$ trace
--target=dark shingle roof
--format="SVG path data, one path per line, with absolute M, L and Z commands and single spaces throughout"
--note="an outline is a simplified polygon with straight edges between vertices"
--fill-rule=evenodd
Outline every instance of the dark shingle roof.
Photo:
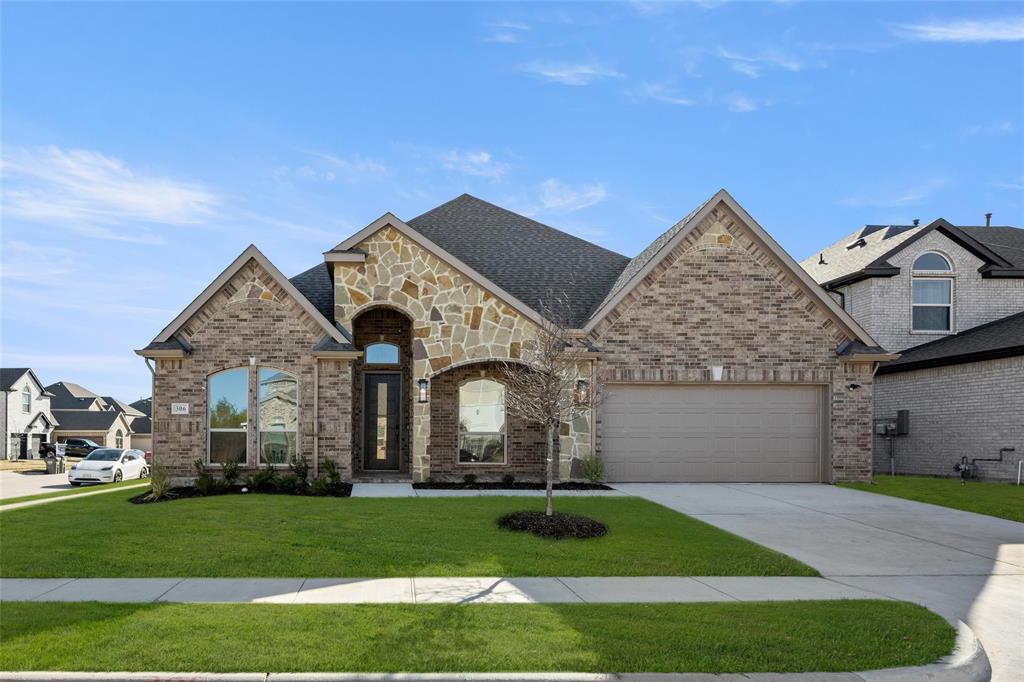
M 1017 268 L 1024 268 L 1024 229 L 1006 226 L 979 227 L 975 226 L 960 227 L 964 232 L 996 253 Z
M 81 430 L 92 431 L 107 431 L 120 415 L 118 411 L 102 411 L 69 409 L 67 410 L 51 410 L 55 417 L 60 423 L 61 431 L 77 431 Z
M 356 349 L 354 345 L 350 343 L 340 343 L 330 336 L 326 336 L 314 347 L 314 351 L 355 351 Z
M 10 390 L 15 382 L 16 382 L 25 374 L 30 371 L 29 368 L 0 368 L 0 390 Z
M 146 398 L 135 401 L 129 405 L 146 415 L 151 417 L 152 411 L 152 398 Z
M 334 309 L 334 289 L 330 271 L 327 264 L 323 262 L 293 277 L 289 280 L 312 304 L 324 317 L 333 322 L 335 318 Z
M 99 396 L 76 384 L 69 382 L 57 382 L 46 387 L 47 391 L 52 394 L 51 401 L 51 407 L 52 411 L 61 410 L 86 410 L 96 401 L 103 401 Z
M 103 401 L 106 403 L 108 408 L 111 408 L 116 411 L 124 413 L 129 418 L 141 416 L 141 415 L 145 414 L 132 406 L 125 403 L 111 396 L 102 396 Z
M 152 434 L 152 422 L 149 416 L 135 418 L 131 423 L 132 432 L 138 434 Z
M 877 373 L 885 374 L 932 367 L 961 364 L 983 360 L 1024 355 L 1024 311 L 932 342 L 907 349 L 899 359 L 881 364 Z
M 411 227 L 527 305 L 537 310 L 552 306 L 552 301 L 564 295 L 567 299 L 569 323 L 578 326 L 587 320 L 591 311 L 602 301 L 631 259 L 468 194 L 464 194 L 407 222 Z

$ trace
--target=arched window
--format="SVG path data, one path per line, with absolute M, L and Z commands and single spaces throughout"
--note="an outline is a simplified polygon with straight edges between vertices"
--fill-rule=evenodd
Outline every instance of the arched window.
M 124 441 L 122 429 L 118 429 L 115 434 L 115 448 L 124 448 Z
M 208 413 L 208 458 L 210 463 L 223 463 L 230 460 L 234 460 L 244 464 L 247 459 L 248 394 L 248 381 L 249 373 L 247 368 L 236 368 L 217 373 L 208 377 L 207 405 Z
M 459 387 L 458 460 L 460 464 L 504 464 L 506 457 L 506 428 L 505 385 L 493 380 L 484 378 L 468 381 Z
M 21 408 L 23 413 L 29 413 L 31 409 L 31 389 L 26 385 L 23 389 L 21 393 Z
M 261 367 L 258 373 L 258 415 L 260 464 L 288 464 L 297 455 L 297 390 L 298 382 L 294 375 L 273 368 Z
M 912 267 L 912 331 L 918 332 L 939 333 L 952 331 L 952 305 L 953 289 L 952 266 L 947 258 L 937 252 L 926 252 L 916 258 Z
M 399 364 L 399 348 L 397 345 L 388 343 L 374 343 L 367 346 L 365 350 L 365 363 L 368 365 L 395 365 Z

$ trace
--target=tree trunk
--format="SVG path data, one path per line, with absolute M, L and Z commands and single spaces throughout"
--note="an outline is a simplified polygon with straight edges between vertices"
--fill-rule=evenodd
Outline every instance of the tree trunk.
M 546 482 L 546 516 L 553 516 L 553 489 L 554 467 L 553 453 L 554 447 L 554 435 L 555 425 L 549 422 L 547 429 L 547 459 Z

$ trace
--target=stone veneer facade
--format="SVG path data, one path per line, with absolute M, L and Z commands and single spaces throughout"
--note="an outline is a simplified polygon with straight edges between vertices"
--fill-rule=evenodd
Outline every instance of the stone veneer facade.
M 872 363 L 845 362 L 834 351 L 849 334 L 723 202 L 677 245 L 588 335 L 601 353 L 577 366 L 580 378 L 623 383 L 702 383 L 710 381 L 709 365 L 725 365 L 725 382 L 820 385 L 828 403 L 829 479 L 862 480 L 871 476 Z M 532 318 L 389 225 L 359 243 L 366 262 L 333 262 L 335 320 L 353 332 L 356 349 L 381 339 L 403 346 L 403 406 L 410 407 L 402 471 L 417 481 L 476 473 L 483 477 L 510 473 L 522 478 L 539 478 L 545 469 L 543 432 L 509 417 L 509 460 L 502 466 L 458 465 L 456 432 L 458 384 L 475 375 L 498 376 L 501 363 L 519 361 L 538 331 Z M 154 383 L 154 449 L 158 463 L 171 465 L 176 476 L 189 476 L 193 461 L 206 453 L 206 381 L 209 374 L 250 363 L 282 369 L 298 377 L 299 453 L 333 459 L 347 479 L 359 468 L 361 360 L 315 359 L 311 350 L 324 337 L 324 328 L 252 260 L 186 322 L 179 333 L 194 349 L 185 358 L 159 358 Z M 600 426 L 587 412 L 561 425 L 558 442 L 559 476 L 578 477 L 580 459 L 599 449 Z M 430 381 L 429 400 L 421 403 L 414 398 L 418 379 Z M 170 402 L 188 402 L 189 416 L 171 416 Z M 250 373 L 250 414 L 255 415 L 255 372 Z M 250 460 L 256 457 L 255 429 L 250 429 Z

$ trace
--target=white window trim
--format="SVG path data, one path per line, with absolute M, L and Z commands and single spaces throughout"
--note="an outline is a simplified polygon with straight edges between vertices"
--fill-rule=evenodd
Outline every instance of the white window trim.
M 247 366 L 225 368 L 207 375 L 205 386 L 206 453 L 205 465 L 217 468 L 223 467 L 223 462 L 212 462 L 212 434 L 216 432 L 228 432 L 235 433 L 242 432 L 246 434 L 246 446 L 245 459 L 238 464 L 242 467 L 249 467 L 249 422 L 251 422 L 251 407 L 250 403 L 251 389 L 251 369 Z M 246 391 L 247 427 L 242 429 L 234 428 L 211 428 L 210 423 L 210 380 L 218 375 L 243 369 L 246 373 Z
M 31 389 L 26 385 L 21 392 L 21 409 L 23 414 L 31 414 L 31 404 L 32 402 Z M 25 400 L 25 396 L 28 396 L 28 401 Z
M 456 420 L 456 441 L 455 445 L 456 451 L 456 465 L 464 467 L 501 467 L 508 466 L 508 445 L 509 437 L 507 404 L 503 404 L 506 430 L 503 436 L 503 457 L 501 462 L 461 462 L 461 434 L 459 430 L 459 419 Z M 507 385 L 492 377 L 473 377 L 461 382 L 457 387 L 457 416 L 461 416 L 461 391 L 464 386 L 469 383 L 482 380 L 488 380 L 501 385 L 507 394 L 508 389 Z
M 256 467 L 265 468 L 266 464 L 261 461 L 262 445 L 262 431 L 259 421 L 259 370 L 265 369 L 286 374 L 296 382 L 296 428 L 278 431 L 275 433 L 294 433 L 296 445 L 295 457 L 300 457 L 300 445 L 298 424 L 300 400 L 299 389 L 300 384 L 298 375 L 286 370 L 266 365 L 262 365 L 255 368 L 256 381 L 255 386 L 255 395 L 256 413 L 254 418 L 250 420 L 255 425 L 256 443 Z M 291 462 L 270 464 L 273 469 L 289 469 Z
M 952 259 L 947 255 L 938 251 L 930 250 L 916 255 L 911 264 L 910 293 L 910 335 L 941 336 L 956 334 L 955 293 L 955 285 L 956 275 Z M 915 281 L 923 281 L 925 280 L 945 280 L 949 282 L 950 290 L 950 299 L 948 304 L 922 304 L 914 303 L 913 296 L 913 286 Z M 914 328 L 914 307 L 943 307 L 949 309 L 949 330 L 923 330 Z M 949 266 L 950 270 L 914 270 L 913 265 L 921 257 L 930 253 L 937 255 L 943 258 Z

